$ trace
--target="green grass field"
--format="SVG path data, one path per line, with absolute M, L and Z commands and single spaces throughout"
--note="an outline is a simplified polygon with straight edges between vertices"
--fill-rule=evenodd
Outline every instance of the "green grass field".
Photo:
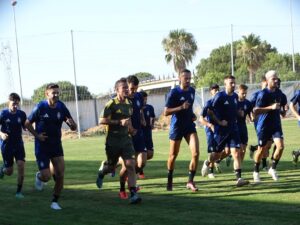
M 291 225 L 300 223 L 300 170 L 291 163 L 291 151 L 299 147 L 300 137 L 296 121 L 284 121 L 285 147 L 284 155 L 278 166 L 278 170 L 280 178 L 279 182 L 274 182 L 266 172 L 261 172 L 262 184 L 239 188 L 235 187 L 235 178 L 232 167 L 228 167 L 222 162 L 223 174 L 217 174 L 217 178 L 213 180 L 201 177 L 200 172 L 203 161 L 207 156 L 204 130 L 199 128 L 200 148 L 200 159 L 199 166 L 195 180 L 200 190 L 196 194 L 185 189 L 190 153 L 186 144 L 182 144 L 181 151 L 177 160 L 174 175 L 174 192 L 166 192 L 166 162 L 168 155 L 168 135 L 167 131 L 154 132 L 155 155 L 153 160 L 149 161 L 145 171 L 146 179 L 137 181 L 143 187 L 139 195 L 144 199 L 141 205 L 129 205 L 127 200 L 118 199 L 118 190 L 119 184 L 117 176 L 113 178 L 109 176 L 105 177 L 103 189 L 99 191 L 96 187 L 95 182 L 100 161 L 105 159 L 104 148 L 104 137 L 95 137 L 78 140 L 67 140 L 63 142 L 66 162 L 65 187 L 60 200 L 63 211 L 54 211 L 50 209 L 53 181 L 49 182 L 41 193 L 34 190 L 34 177 L 37 170 L 33 152 L 33 143 L 26 143 L 27 158 L 24 191 L 25 198 L 21 200 L 15 199 L 16 181 L 16 174 L 10 177 L 5 177 L 0 182 L 0 225 L 104 225 L 108 224 L 125 225 L 167 224 L 190 225 L 198 224 L 263 225 Z M 243 172 L 243 177 L 252 181 L 252 170 L 253 164 L 247 151 Z M 250 143 L 256 143 L 253 129 L 251 124 L 249 128 Z

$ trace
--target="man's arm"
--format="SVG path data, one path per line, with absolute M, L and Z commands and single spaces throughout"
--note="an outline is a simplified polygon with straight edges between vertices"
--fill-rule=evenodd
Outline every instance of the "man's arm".
M 41 141 L 45 141 L 48 136 L 46 136 L 45 132 L 44 132 L 40 134 L 37 133 L 33 127 L 31 122 L 27 119 L 25 122 L 25 126 L 26 128 L 33 136 Z
M 300 115 L 298 113 L 294 103 L 292 101 L 290 104 L 290 108 L 295 117 L 300 121 Z
M 190 107 L 190 103 L 187 101 L 186 100 L 183 104 L 177 107 L 172 108 L 166 107 L 165 106 L 164 112 L 164 116 L 168 116 L 173 114 L 174 113 L 179 112 L 179 111 L 188 109 Z

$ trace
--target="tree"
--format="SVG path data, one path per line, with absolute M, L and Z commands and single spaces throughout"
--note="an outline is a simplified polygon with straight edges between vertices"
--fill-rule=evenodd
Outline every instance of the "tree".
M 183 29 L 179 30 L 173 30 L 169 33 L 168 37 L 163 39 L 162 43 L 163 47 L 166 52 L 165 59 L 167 63 L 173 62 L 173 65 L 176 72 L 179 73 L 181 70 L 186 68 L 186 65 L 190 63 L 195 55 L 198 48 L 195 40 L 192 34 L 187 32 Z
M 253 84 L 253 80 L 255 73 L 260 66 L 263 61 L 267 53 L 272 51 L 276 51 L 276 49 L 272 49 L 270 44 L 266 42 L 261 42 L 260 37 L 255 35 L 256 34 L 251 33 L 250 35 L 246 36 L 242 36 L 242 39 L 243 38 L 241 42 L 237 47 L 237 56 L 242 57 L 247 66 L 247 69 L 249 73 L 249 82 Z
M 142 81 L 155 79 L 154 75 L 151 74 L 147 72 L 141 72 L 133 74 L 135 76 L 140 80 L 138 81 Z
M 60 100 L 65 101 L 74 101 L 75 99 L 75 94 L 74 85 L 68 81 L 60 81 L 56 83 L 59 85 L 60 89 Z M 31 98 L 33 102 L 38 102 L 44 99 L 45 99 L 45 91 L 47 84 L 45 84 L 40 87 L 34 90 L 34 93 L 32 97 Z M 78 101 L 79 100 L 85 100 L 92 99 L 92 95 L 91 94 L 86 86 L 77 86 Z

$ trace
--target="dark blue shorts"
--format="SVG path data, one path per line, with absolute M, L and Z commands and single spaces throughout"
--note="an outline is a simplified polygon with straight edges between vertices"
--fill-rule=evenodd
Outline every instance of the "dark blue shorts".
M 148 152 L 147 151 L 145 147 L 145 144 L 144 137 L 142 129 L 138 129 L 136 134 L 133 136 L 132 137 L 133 146 L 136 153 L 144 152 Z
M 232 129 L 228 129 L 221 127 L 222 128 L 216 126 L 215 128 L 214 139 L 216 143 L 216 152 L 220 152 L 224 150 L 226 148 L 224 147 L 233 148 L 240 148 L 240 144 L 241 144 L 239 133 L 237 127 Z
M 283 134 L 281 126 L 273 129 L 262 129 L 257 131 L 258 145 L 261 146 L 261 147 L 266 145 L 268 141 L 273 140 L 271 139 L 278 138 L 283 139 Z
M 214 139 L 214 135 L 212 131 L 206 131 L 207 147 L 207 152 L 210 153 L 215 152 L 216 150 L 216 143 Z
M 169 139 L 174 140 L 181 140 L 181 139 L 189 134 L 196 133 L 195 123 L 192 123 L 190 124 L 186 127 L 185 128 L 175 127 L 170 128 Z
M 1 144 L 1 151 L 5 168 L 13 167 L 14 161 L 15 158 L 15 161 L 22 160 L 20 161 L 25 161 L 25 153 L 24 144 L 22 143 L 11 144 L 4 141 Z
M 146 150 L 154 151 L 153 150 L 153 143 L 152 134 L 152 130 L 150 129 L 143 129 L 143 131 L 145 146 Z
M 246 145 L 248 144 L 248 134 L 247 127 L 245 126 L 239 126 L 238 129 L 239 129 L 239 133 L 241 144 Z
M 57 157 L 64 156 L 62 145 L 61 143 L 55 143 L 48 144 L 50 143 L 45 143 L 37 141 L 35 141 L 35 152 L 36 160 L 39 170 L 41 170 L 49 168 L 50 160 L 51 159 Z

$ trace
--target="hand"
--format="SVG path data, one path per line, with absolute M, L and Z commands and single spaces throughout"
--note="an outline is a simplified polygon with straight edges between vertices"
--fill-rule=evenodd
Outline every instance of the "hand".
M 239 111 L 238 109 L 238 114 L 240 117 L 244 117 L 245 113 L 241 108 Z
M 128 119 L 121 119 L 120 122 L 120 126 L 121 126 L 125 127 L 129 125 L 129 122 L 130 118 L 126 118 Z
M 10 136 L 6 133 L 1 133 L 1 135 L 0 135 L 2 140 L 7 140 L 9 137 Z
M 280 109 L 280 103 L 274 103 L 272 106 L 272 110 L 276 110 Z
M 135 136 L 137 132 L 137 129 L 136 129 L 131 126 L 129 126 L 128 129 L 128 131 L 131 136 Z
M 188 100 L 184 102 L 181 106 L 182 109 L 184 110 L 189 108 L 190 107 L 190 103 L 188 101 Z
M 41 132 L 43 133 L 38 134 L 37 139 L 40 141 L 44 142 L 48 137 L 45 132 Z
M 222 126 L 227 126 L 228 124 L 229 123 L 225 120 L 221 120 L 223 121 L 220 121 L 219 125 Z
M 214 125 L 213 124 L 209 124 L 209 126 L 208 126 L 211 130 L 214 134 L 215 128 L 214 130 Z

